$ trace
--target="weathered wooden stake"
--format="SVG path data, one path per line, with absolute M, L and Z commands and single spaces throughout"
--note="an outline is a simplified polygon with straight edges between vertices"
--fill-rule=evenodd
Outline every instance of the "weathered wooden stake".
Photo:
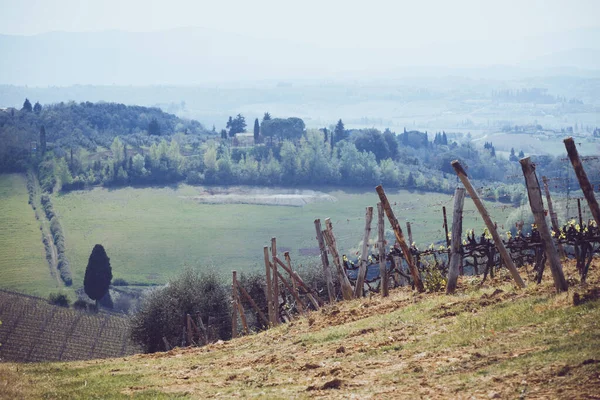
M 600 207 L 594 195 L 593 188 L 588 179 L 580 159 L 573 139 L 570 137 L 563 140 L 570 160 L 573 167 L 581 188 L 588 204 L 590 210 L 598 227 L 600 227 Z
M 385 227 L 384 223 L 385 219 L 384 210 L 382 204 L 378 202 L 377 206 L 378 216 L 378 236 L 379 258 L 379 262 L 381 285 L 381 292 L 383 297 L 387 297 L 389 294 L 389 282 L 388 275 L 386 267 L 385 246 Z
M 307 294 L 306 295 L 310 302 L 312 303 L 316 310 L 318 310 L 322 304 L 320 298 L 317 296 L 313 296 L 313 295 L 308 287 L 303 281 L 299 275 L 296 271 L 293 271 L 294 276 L 299 283 L 305 288 L 308 288 L 307 290 Z
M 323 270 L 326 281 L 329 299 L 330 303 L 335 302 L 335 291 L 332 278 L 331 271 L 329 266 L 329 262 L 325 246 L 325 242 L 323 236 L 320 219 L 315 219 L 314 223 L 316 231 L 316 236 L 318 243 L 320 251 Z
M 279 305 L 280 307 L 279 299 L 280 291 L 278 279 L 276 257 L 277 259 L 277 251 L 276 238 L 272 236 L 271 242 L 271 246 L 272 262 L 271 266 L 273 270 L 273 282 L 272 280 L 273 288 L 274 311 L 275 313 L 275 325 L 279 325 L 280 319 L 280 314 Z
M 276 271 L 277 274 L 279 278 L 286 288 L 292 295 L 298 304 L 301 306 L 299 310 L 300 312 L 300 309 L 304 309 L 304 305 L 298 294 L 294 289 L 291 284 L 289 284 L 279 271 Z
M 166 351 L 170 351 L 171 349 L 172 348 L 167 339 L 164 335 L 162 338 L 162 339 L 165 346 Z
M 531 209 L 534 216 L 538 231 L 544 244 L 545 252 L 550 264 L 556 290 L 559 292 L 568 290 L 568 286 L 564 276 L 562 266 L 548 226 L 545 219 L 544 210 L 541 191 L 537 177 L 535 173 L 535 168 L 532 164 L 530 158 L 527 157 L 520 160 L 520 162 L 525 179 Z
M 550 193 L 549 188 L 547 176 L 543 176 L 542 178 L 544 186 L 544 189 L 547 201 L 548 211 L 550 215 L 552 225 L 555 232 L 560 232 L 560 227 L 558 223 L 557 216 L 556 212 L 554 211 Z M 561 258 L 563 259 L 567 258 L 563 247 L 558 237 L 556 241 L 558 250 Z
M 344 300 L 351 300 L 354 296 L 354 291 L 341 262 L 337 247 L 332 225 L 330 218 L 326 218 L 325 223 L 326 228 L 323 232 L 323 234 L 328 246 L 338 273 L 338 278 L 341 286 L 342 294 Z
M 264 246 L 263 250 L 264 254 L 264 258 L 266 274 L 267 298 L 267 306 L 269 319 L 269 323 L 273 326 L 275 326 L 275 314 L 273 304 L 274 304 L 273 299 L 272 285 L 271 276 L 271 270 L 269 258 L 269 253 L 268 246 Z
M 395 234 L 395 236 L 404 254 L 404 257 L 409 267 L 415 287 L 419 292 L 424 292 L 425 289 L 416 266 L 413 261 L 409 246 L 406 243 L 403 233 L 390 205 L 384 190 L 382 186 L 380 185 L 375 188 L 386 213 L 391 226 Z
M 582 230 L 583 228 L 583 221 L 581 205 L 581 200 L 579 197 L 577 200 L 578 210 L 578 214 L 579 224 L 581 228 Z
M 192 329 L 191 318 L 190 314 L 186 314 L 187 335 L 188 346 L 191 346 L 193 342 L 193 333 Z
M 456 188 L 454 196 L 453 221 L 452 232 L 451 249 L 449 265 L 448 278 L 446 290 L 446 294 L 451 294 L 455 291 L 462 261 L 461 247 L 462 227 L 462 218 L 465 193 L 465 188 Z
M 251 305 L 252 307 L 266 326 L 270 325 L 269 324 L 269 321 L 262 311 L 260 309 L 252 298 L 244 288 L 243 286 L 239 285 L 238 286 L 238 287 L 241 293 Z
M 409 241 L 409 246 L 413 246 L 411 245 L 415 242 L 413 242 L 413 237 L 411 227 L 411 223 L 407 221 L 406 224 L 407 228 L 407 232 Z
M 245 311 L 241 302 L 239 295 L 239 285 L 237 281 L 237 275 L 236 271 L 233 271 L 233 292 L 235 299 L 235 306 L 239 314 L 241 320 L 244 333 L 247 334 L 249 333 Z
M 306 285 L 299 275 L 286 266 L 277 256 L 275 259 L 276 263 L 284 269 L 288 274 L 293 275 L 297 282 L 307 293 L 307 297 L 312 298 L 311 302 L 315 301 L 317 305 L 317 310 L 323 303 L 317 295 L 316 298 L 312 295 L 313 291 L 311 288 Z M 290 264 L 291 266 L 291 259 Z M 289 252 L 288 255 L 289 258 Z
M 370 233 L 371 229 L 371 225 L 373 214 L 373 207 L 367 207 L 365 217 L 365 228 L 363 237 L 363 241 L 361 257 L 356 283 L 354 290 L 354 296 L 357 298 L 363 296 L 364 290 L 364 281 L 367 269 L 368 258 L 369 240 Z
M 450 239 L 449 235 L 447 219 L 446 208 L 444 205 L 442 209 L 443 211 L 443 215 L 445 235 L 446 246 L 447 248 L 450 247 Z
M 288 273 L 292 286 L 294 293 L 299 294 L 295 277 L 294 277 L 293 273 L 289 272 L 286 270 Z M 289 251 L 285 251 L 287 252 L 284 252 L 284 257 L 290 272 L 293 270 L 291 263 L 291 259 L 289 253 Z M 296 306 L 299 312 L 299 313 L 303 314 L 305 311 L 305 306 L 303 302 L 299 301 Z
M 236 271 L 232 271 L 233 276 L 232 291 L 232 338 L 236 338 L 238 337 L 237 326 L 238 312 L 237 301 L 236 290 L 237 292 L 236 277 Z
M 524 288 L 525 284 L 521 277 L 499 235 L 486 209 L 477 193 L 471 184 L 466 173 L 462 167 L 458 160 L 454 160 L 451 164 L 465 188 L 471 197 L 475 205 L 482 217 L 489 231 L 492 235 L 494 242 L 506 266 L 519 287 Z

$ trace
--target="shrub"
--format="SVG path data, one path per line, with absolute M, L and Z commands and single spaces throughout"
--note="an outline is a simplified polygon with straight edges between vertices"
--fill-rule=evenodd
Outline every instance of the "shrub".
M 117 278 L 112 281 L 112 285 L 117 286 L 128 286 L 129 284 L 127 281 L 121 278 Z
M 180 341 L 186 314 L 199 315 L 206 326 L 211 319 L 210 326 L 214 328 L 219 339 L 229 339 L 231 335 L 231 321 L 229 287 L 220 282 L 217 272 L 200 272 L 194 269 L 186 269 L 182 274 L 170 281 L 167 286 L 149 291 L 142 300 L 139 311 L 132 318 L 131 339 L 141 345 L 146 352 L 154 352 L 164 350 L 163 336 L 173 345 Z
M 85 300 L 79 299 L 73 303 L 73 307 L 78 310 L 87 310 L 88 306 L 88 304 Z
M 437 263 L 432 263 L 426 265 L 423 271 L 423 284 L 425 288 L 428 292 L 439 292 L 444 290 L 446 286 L 447 282 L 446 277 Z
M 68 308 L 70 302 L 68 298 L 65 294 L 61 293 L 51 293 L 48 299 L 49 303 L 55 305 Z

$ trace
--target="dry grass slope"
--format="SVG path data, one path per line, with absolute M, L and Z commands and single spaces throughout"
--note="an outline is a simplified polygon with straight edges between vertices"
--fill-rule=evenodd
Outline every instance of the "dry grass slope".
M 13 365 L 0 365 L 0 397 L 14 395 L 32 398 L 58 397 L 63 398 L 236 398 L 243 397 L 276 398 L 371 398 L 376 399 L 425 398 L 593 398 L 600 393 L 600 300 L 591 298 L 577 306 L 573 306 L 573 295 L 578 292 L 580 299 L 600 288 L 600 262 L 595 260 L 587 287 L 575 284 L 576 274 L 572 265 L 567 269 L 572 285 L 569 293 L 556 295 L 549 278 L 539 286 L 532 283 L 524 290 L 515 289 L 507 276 L 501 276 L 481 289 L 469 278 L 461 280 L 458 294 L 450 297 L 440 294 L 418 294 L 406 289 L 393 290 L 389 298 L 373 297 L 332 305 L 293 322 L 262 333 L 200 348 L 175 349 L 169 352 L 98 361 L 44 364 Z

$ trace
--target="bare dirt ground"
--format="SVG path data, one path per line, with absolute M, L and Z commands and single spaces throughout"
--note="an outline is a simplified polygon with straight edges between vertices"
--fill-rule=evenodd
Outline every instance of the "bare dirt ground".
M 200 203 L 209 204 L 246 204 L 263 205 L 286 206 L 301 207 L 307 204 L 318 202 L 337 202 L 336 197 L 318 191 L 299 189 L 273 188 L 262 188 L 246 186 L 233 186 L 231 187 L 204 187 L 198 188 L 198 195 L 192 196 L 186 196 L 183 198 L 190 198 Z

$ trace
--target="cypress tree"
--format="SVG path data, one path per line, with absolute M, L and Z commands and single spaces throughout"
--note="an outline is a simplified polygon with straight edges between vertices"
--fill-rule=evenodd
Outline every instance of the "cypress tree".
M 110 260 L 101 244 L 96 244 L 93 249 L 89 259 L 84 278 L 84 289 L 86 294 L 93 300 L 95 300 L 97 306 L 99 300 L 103 298 L 108 291 L 110 283 L 112 279 L 112 269 L 110 264 Z
M 33 108 L 27 97 L 24 102 L 22 110 L 29 112 L 32 112 Z
M 42 125 L 40 129 L 40 148 L 42 156 L 45 154 L 47 146 L 46 137 L 46 133 L 44 125 Z
M 258 118 L 256 118 L 254 124 L 254 142 L 256 145 L 259 141 L 260 128 Z

